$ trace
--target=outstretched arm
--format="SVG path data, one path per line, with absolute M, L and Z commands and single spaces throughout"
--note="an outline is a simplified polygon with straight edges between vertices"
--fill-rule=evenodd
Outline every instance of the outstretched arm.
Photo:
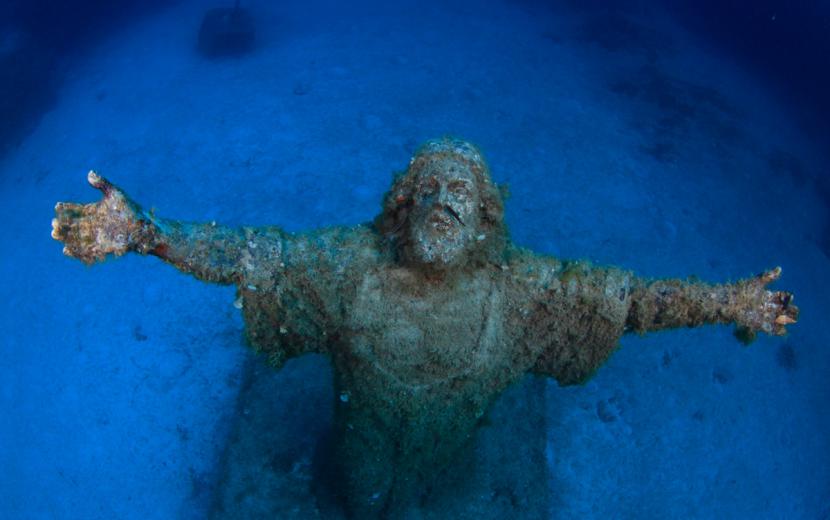
M 88 174 L 88 182 L 103 193 L 103 199 L 93 204 L 58 203 L 55 208 L 56 217 L 52 222 L 52 237 L 64 243 L 63 253 L 89 264 L 104 260 L 108 254 L 119 256 L 127 252 L 155 255 L 181 270 L 202 280 L 223 284 L 239 283 L 250 259 L 249 244 L 253 229 L 219 227 L 214 223 L 200 224 L 186 223 L 160 218 L 133 201 L 121 190 L 93 171 Z
M 631 303 L 626 323 L 627 328 L 641 333 L 670 328 L 698 326 L 702 324 L 735 323 L 738 327 L 736 335 L 743 341 L 750 342 L 758 331 L 781 336 L 786 333 L 785 326 L 796 323 L 799 308 L 792 304 L 793 294 L 786 292 L 768 290 L 766 286 L 780 277 L 781 269 L 775 268 L 760 275 L 731 284 L 715 285 L 677 280 L 638 281 L 632 284 Z
M 517 284 L 517 294 L 535 294 L 536 304 L 529 313 L 518 314 L 515 319 L 526 336 L 522 340 L 528 353 L 541 348 L 531 371 L 554 377 L 563 385 L 584 382 L 604 363 L 617 347 L 620 336 L 627 331 L 646 332 L 664 329 L 722 323 L 738 324 L 738 338 L 745 342 L 750 342 L 758 331 L 779 335 L 786 333 L 785 327 L 796 322 L 798 312 L 791 293 L 769 291 L 766 286 L 780 277 L 781 269 L 777 268 L 752 278 L 732 284 L 714 285 L 678 280 L 647 280 L 634 278 L 629 272 L 609 267 L 594 267 L 585 262 L 560 262 L 526 255 L 511 268 L 517 275 L 526 273 L 524 282 Z

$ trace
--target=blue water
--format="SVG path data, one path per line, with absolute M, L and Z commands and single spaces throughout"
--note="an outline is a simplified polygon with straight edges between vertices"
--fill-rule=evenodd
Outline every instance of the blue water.
M 253 376 L 278 390 L 268 403 L 291 447 L 250 487 L 274 486 L 276 518 L 323 518 L 338 514 L 316 508 L 310 453 L 331 418 L 325 402 L 329 374 L 323 359 L 300 360 L 277 374 L 261 373 L 242 343 L 242 324 L 231 288 L 205 285 L 150 257 L 127 256 L 89 268 L 65 257 L 49 234 L 55 201 L 96 201 L 84 175 L 94 168 L 164 217 L 238 225 L 278 224 L 290 231 L 367 221 L 379 211 L 381 196 L 421 142 L 447 134 L 471 140 L 483 149 L 497 182 L 510 184 L 507 218 L 515 242 L 546 254 L 624 266 L 643 276 L 734 280 L 780 264 L 785 272 L 777 286 L 794 292 L 803 314 L 786 338 L 761 337 L 749 348 L 740 347 L 726 326 L 625 337 L 620 351 L 586 386 L 560 388 L 552 381 L 527 381 L 499 402 L 475 449 L 492 474 L 475 476 L 449 503 L 458 512 L 467 503 L 532 519 L 516 486 L 529 463 L 544 478 L 543 515 L 548 518 L 830 518 L 830 332 L 830 220 L 828 7 L 722 3 L 465 1 L 433 2 L 241 2 L 256 20 L 257 42 L 251 51 L 207 59 L 195 45 L 203 13 L 222 2 L 185 0 L 175 2 L 7 2 L 0 10 L 0 197 L 3 220 L 0 228 L 0 518 L 204 518 L 217 511 L 229 484 L 239 423 L 262 407 L 244 400 Z M 493 463 L 521 446 L 538 446 L 526 459 Z

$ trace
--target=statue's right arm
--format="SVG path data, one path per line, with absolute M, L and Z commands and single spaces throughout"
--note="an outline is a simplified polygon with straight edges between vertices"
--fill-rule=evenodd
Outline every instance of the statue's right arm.
M 183 272 L 193 275 L 201 280 L 224 284 L 239 283 L 243 277 L 249 255 L 250 230 L 243 228 L 229 228 L 210 223 L 200 224 L 179 222 L 158 217 L 130 199 L 124 192 L 96 173 L 91 171 L 87 176 L 90 184 L 105 195 L 100 201 L 90 204 L 58 203 L 55 208 L 56 216 L 52 222 L 52 237 L 64 243 L 63 253 L 89 264 L 104 260 L 109 253 L 119 257 L 128 251 L 157 256 Z

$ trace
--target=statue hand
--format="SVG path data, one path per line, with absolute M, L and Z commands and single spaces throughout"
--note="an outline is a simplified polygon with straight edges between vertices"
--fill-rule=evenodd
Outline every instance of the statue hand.
M 146 250 L 149 246 L 149 222 L 144 218 L 140 207 L 129 199 L 121 190 L 93 171 L 89 171 L 87 178 L 90 185 L 102 191 L 104 197 L 99 202 L 88 204 L 64 203 L 60 202 L 55 205 L 56 218 L 52 220 L 52 237 L 64 243 L 63 253 L 89 264 L 105 259 L 107 254 L 121 255 L 130 250 Z
M 738 283 L 738 300 L 736 321 L 739 328 L 737 334 L 740 339 L 752 341 L 755 333 L 760 330 L 769 334 L 780 335 L 785 335 L 787 325 L 796 323 L 800 309 L 791 303 L 794 297 L 792 293 L 781 291 L 769 291 L 766 286 L 780 277 L 782 268 L 777 267 L 752 278 Z

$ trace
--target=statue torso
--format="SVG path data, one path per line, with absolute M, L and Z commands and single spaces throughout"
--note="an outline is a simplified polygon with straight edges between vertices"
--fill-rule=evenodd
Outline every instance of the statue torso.
M 471 379 L 479 380 L 483 374 L 504 367 L 505 356 L 509 356 L 504 332 L 502 292 L 499 281 L 486 271 L 474 272 L 452 280 L 426 281 L 405 268 L 371 270 L 362 277 L 347 319 L 348 348 L 352 356 L 383 376 L 389 385 L 403 387 L 413 391 L 425 390 L 432 386 L 461 385 Z

